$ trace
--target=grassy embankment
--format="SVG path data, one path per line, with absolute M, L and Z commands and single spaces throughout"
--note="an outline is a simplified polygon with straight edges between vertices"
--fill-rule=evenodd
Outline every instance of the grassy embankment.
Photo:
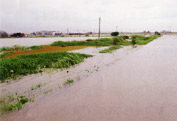
M 112 38 L 108 38 L 94 39 L 96 40 L 89 39 L 85 41 L 72 41 L 68 42 L 58 41 L 51 44 L 51 46 L 59 46 L 63 47 L 70 46 L 74 46 L 78 45 L 83 46 L 95 46 L 99 47 L 104 46 L 111 46 L 110 48 L 99 52 L 102 53 L 109 52 L 109 53 L 116 49 L 119 49 L 120 47 L 120 45 L 132 45 L 132 42 L 130 41 L 128 41 L 122 37 L 114 37 Z
M 83 61 L 85 59 L 83 58 L 91 57 L 91 55 L 81 54 L 72 53 L 62 52 L 57 52 L 53 53 L 46 53 L 36 54 L 22 55 L 18 56 L 15 58 L 9 58 L 1 59 L 0 62 L 1 63 L 0 70 L 1 82 L 3 82 L 6 80 L 4 79 L 9 79 L 11 78 L 16 79 L 18 76 L 41 72 L 45 70 L 42 69 L 49 68 L 65 68 L 75 64 L 77 64 Z
M 139 45 L 143 45 L 148 43 L 154 40 L 155 39 L 156 39 L 162 35 L 152 35 L 148 37 L 146 37 L 142 35 L 134 35 L 130 38 L 132 39 L 132 43 Z
M 146 37 L 142 35 L 133 35 L 132 37 L 131 35 L 131 40 L 129 41 L 126 40 L 130 38 L 129 36 L 119 36 L 111 38 L 103 38 L 94 40 L 90 39 L 89 39 L 85 41 L 72 41 L 68 42 L 58 41 L 51 44 L 51 46 L 59 46 L 63 47 L 70 46 L 77 46 L 75 45 L 84 46 L 111 46 L 110 48 L 100 51 L 100 53 L 109 53 L 117 49 L 122 48 L 119 46 L 123 45 L 125 46 L 132 45 L 141 45 L 146 44 L 155 39 L 161 36 L 159 35 L 154 35 L 147 37 Z

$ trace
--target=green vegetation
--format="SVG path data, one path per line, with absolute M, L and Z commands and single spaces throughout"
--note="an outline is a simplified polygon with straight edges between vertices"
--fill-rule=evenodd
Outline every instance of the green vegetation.
M 125 46 L 132 45 L 132 42 L 130 41 L 120 41 L 122 42 L 118 42 L 117 45 L 124 45 Z
M 28 47 L 32 50 L 36 50 L 43 49 L 43 47 L 41 46 L 30 46 L 32 47 Z
M 16 98 L 13 94 L 5 98 L 4 96 L 4 98 L 0 98 L 0 115 L 1 115 L 7 112 L 18 109 L 19 111 L 22 107 L 23 109 L 24 104 L 31 100 L 32 99 L 29 99 L 24 96 L 16 96 Z
M 60 52 L 56 52 L 54 53 L 46 53 L 36 54 L 22 55 L 18 56 L 15 58 L 11 58 L 1 59 L 0 62 L 1 63 L 0 70 L 0 78 L 1 82 L 4 82 L 6 78 L 7 79 L 11 78 L 16 79 L 18 76 L 41 72 L 44 71 L 41 69 L 46 68 L 64 68 L 69 67 L 75 64 L 77 64 L 81 62 L 83 62 L 84 58 L 91 57 L 91 55 L 81 54 L 74 53 Z
M 42 84 L 40 83 L 41 84 L 37 84 L 37 85 L 32 87 L 31 90 L 36 90 L 40 88 L 41 88 Z
M 119 34 L 119 32 L 113 32 L 112 31 L 111 36 L 118 36 Z
M 57 41 L 51 44 L 53 46 L 59 46 L 63 47 L 68 46 L 110 46 L 108 45 L 112 44 L 112 40 L 109 38 L 100 38 L 102 39 L 97 39 L 93 40 L 89 39 L 86 41 L 71 41 L 65 42 L 61 41 Z
M 146 44 L 155 39 L 159 37 L 159 35 L 154 35 L 147 37 L 146 37 L 142 35 L 135 35 L 131 36 L 132 40 L 133 41 L 128 41 L 125 39 L 129 39 L 129 36 L 125 35 L 121 35 L 123 36 L 117 36 L 110 38 L 103 38 L 94 40 L 90 39 L 89 39 L 85 41 L 72 41 L 68 42 L 58 41 L 51 44 L 53 46 L 63 46 L 61 47 L 70 46 L 79 46 L 77 45 L 84 46 L 104 46 L 121 45 L 127 46 L 129 45 L 133 45 L 138 44 L 136 45 Z M 111 47 L 110 48 L 103 51 L 101 51 L 101 53 L 108 52 L 113 52 L 110 50 L 114 50 L 116 48 L 120 48 L 118 47 L 113 47 L 115 46 Z
M 69 84 L 74 83 L 74 80 L 70 79 L 67 79 L 65 83 L 64 84 L 64 85 L 68 85 Z
M 51 93 L 53 90 L 54 89 L 48 89 L 50 90 L 45 90 L 44 93 L 45 94 Z
M 0 70 L 0 79 L 2 82 L 6 79 L 10 79 L 11 78 L 16 79 L 18 76 L 41 72 L 45 70 L 42 68 L 65 68 L 78 63 L 82 62 L 84 58 L 90 57 L 90 55 L 80 54 L 76 54 L 64 52 L 47 53 L 33 54 L 25 55 L 21 55 L 15 58 L 1 58 L 9 54 L 7 50 L 17 50 L 36 49 L 40 49 L 43 47 L 41 46 L 34 46 L 30 47 L 18 46 L 12 46 L 14 47 L 1 48 L 1 51 L 7 51 L 7 53 L 1 54 L 0 65 L 1 63 Z M 110 48 L 100 51 L 100 53 L 107 53 L 120 48 L 120 45 L 135 45 L 135 44 L 139 45 L 146 44 L 155 39 L 161 36 L 159 35 L 154 35 L 146 37 L 142 35 L 135 35 L 131 36 L 132 41 L 128 41 L 124 38 L 128 38 L 125 36 L 120 36 L 111 38 L 107 38 L 95 39 L 96 40 L 89 39 L 85 41 L 73 41 L 67 42 L 59 41 L 52 43 L 52 46 L 103 46 L 111 46 Z
M 12 51 L 6 51 L 1 54 L 0 55 L 0 59 L 4 58 L 4 57 L 16 52 Z
M 146 37 L 142 35 L 133 35 L 132 38 L 132 44 L 134 44 L 141 45 L 146 44 L 150 42 L 155 39 L 156 39 L 162 35 L 153 35 Z
M 27 50 L 29 48 L 25 46 L 15 45 L 11 47 L 4 47 L 0 48 L 0 52 L 7 51 L 12 51 L 23 50 Z
M 98 53 L 110 53 L 117 49 L 120 49 L 122 47 L 120 46 L 112 46 L 107 49 L 102 50 Z
M 112 40 L 112 44 L 115 45 L 116 45 L 120 42 L 124 42 L 126 40 L 122 37 L 113 37 Z
M 119 36 L 122 37 L 124 39 L 129 39 L 129 36 L 127 35 L 123 35 Z
M 94 39 L 96 40 L 89 39 L 85 41 L 68 41 L 70 42 L 57 41 L 51 44 L 53 46 L 59 46 L 63 47 L 68 46 L 104 46 L 119 45 L 131 45 L 132 43 L 128 41 L 127 41 L 122 37 L 114 37 L 112 38 L 108 38 Z
M 11 47 L 4 47 L 0 48 L 0 52 L 14 51 L 20 51 L 31 50 L 29 49 L 33 50 L 36 50 L 44 48 L 41 46 L 33 46 L 29 47 L 17 45 L 15 45 Z

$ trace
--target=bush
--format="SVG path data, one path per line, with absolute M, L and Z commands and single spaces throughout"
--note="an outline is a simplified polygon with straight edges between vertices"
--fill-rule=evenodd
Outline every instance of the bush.
M 122 38 L 124 37 L 113 37 L 112 40 L 112 44 L 115 45 L 119 42 L 122 42 L 126 40 Z
M 113 32 L 112 31 L 111 36 L 118 36 L 119 34 L 119 32 Z
M 156 31 L 155 34 L 156 35 L 162 35 L 160 33 Z

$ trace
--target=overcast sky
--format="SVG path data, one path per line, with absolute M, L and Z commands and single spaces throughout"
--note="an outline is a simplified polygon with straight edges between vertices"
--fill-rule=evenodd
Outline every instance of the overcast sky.
M 115 31 L 117 26 L 118 31 L 123 32 L 127 31 L 131 32 L 148 30 L 151 31 L 159 30 L 157 31 L 166 30 L 170 30 L 170 26 L 172 31 L 177 31 L 177 0 L 0 0 L 0 30 L 3 30 L 9 33 L 14 32 L 30 32 L 44 30 L 54 30 L 64 32 L 66 32 L 68 27 L 70 32 L 85 32 L 89 31 L 98 32 L 98 18 L 101 17 L 101 32 L 108 32 Z

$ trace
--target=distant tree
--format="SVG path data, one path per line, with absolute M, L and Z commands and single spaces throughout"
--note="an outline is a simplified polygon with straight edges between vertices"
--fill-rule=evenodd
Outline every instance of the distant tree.
M 14 33 L 10 36 L 13 37 L 24 37 L 25 36 L 24 33 Z
M 156 30 L 155 35 L 159 35 L 161 34 L 157 31 Z
M 111 36 L 118 36 L 119 34 L 119 32 L 113 32 L 112 31 Z
M 0 38 L 4 38 L 8 37 L 8 34 L 4 31 L 0 31 Z

